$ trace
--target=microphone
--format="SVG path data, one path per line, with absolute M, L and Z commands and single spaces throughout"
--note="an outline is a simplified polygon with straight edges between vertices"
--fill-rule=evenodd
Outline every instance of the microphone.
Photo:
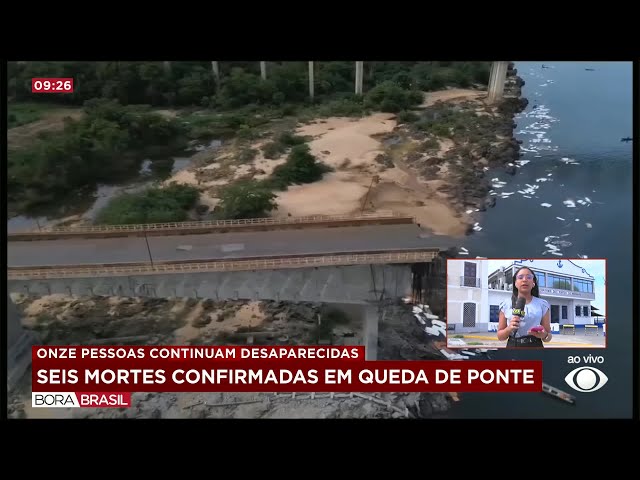
M 515 306 L 512 307 L 512 315 L 520 317 L 522 319 L 525 315 L 525 309 L 526 299 L 521 296 L 520 295 L 515 303 Z M 517 331 L 517 330 L 515 330 L 510 333 L 514 338 Z

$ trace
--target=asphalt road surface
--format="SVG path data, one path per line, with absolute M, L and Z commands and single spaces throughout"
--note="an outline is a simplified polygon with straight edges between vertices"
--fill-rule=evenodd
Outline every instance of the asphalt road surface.
M 328 228 L 309 228 L 298 230 L 202 234 L 198 235 L 148 236 L 149 248 L 153 261 L 184 261 L 227 259 L 238 259 L 257 256 L 303 255 L 332 254 L 330 253 L 424 248 L 436 246 L 441 247 L 436 238 L 421 238 L 422 230 L 416 225 L 378 225 L 372 226 Z M 150 260 L 145 237 L 123 237 L 99 239 L 72 239 L 8 242 L 8 267 L 114 263 L 127 262 L 146 262 Z

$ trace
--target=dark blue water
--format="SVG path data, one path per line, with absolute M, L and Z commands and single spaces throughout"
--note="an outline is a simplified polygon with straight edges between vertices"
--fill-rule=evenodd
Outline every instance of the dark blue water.
M 553 68 L 541 69 L 542 62 L 520 62 L 515 65 L 524 82 L 523 96 L 529 99 L 529 106 L 516 119 L 517 138 L 523 140 L 524 155 L 514 176 L 498 172 L 488 172 L 495 181 L 496 206 L 476 218 L 483 230 L 466 238 L 463 244 L 470 252 L 469 256 L 520 258 L 554 257 L 545 246 L 544 236 L 562 236 L 572 245 L 561 248 L 562 258 L 607 258 L 607 350 L 558 349 L 530 352 L 499 351 L 495 359 L 544 359 L 544 381 L 577 396 L 576 405 L 572 406 L 543 394 L 491 394 L 467 393 L 451 413 L 453 417 L 476 418 L 533 417 L 556 418 L 627 418 L 632 416 L 632 301 L 633 294 L 632 261 L 632 144 L 620 142 L 621 137 L 632 137 L 632 62 L 569 62 L 543 63 Z M 567 356 L 588 354 L 603 355 L 606 363 L 597 366 L 609 377 L 608 383 L 595 393 L 581 393 L 570 389 L 563 379 L 576 365 L 567 365 Z

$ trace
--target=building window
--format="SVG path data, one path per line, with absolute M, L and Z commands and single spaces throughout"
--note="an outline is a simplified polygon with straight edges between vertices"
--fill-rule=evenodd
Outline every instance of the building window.
M 581 316 L 581 306 L 577 305 L 576 307 L 575 305 L 575 316 L 577 317 Z
M 589 317 L 589 307 L 587 306 L 583 306 L 583 316 L 588 317 Z
M 463 304 L 463 327 L 475 327 L 476 323 L 476 304 L 468 302 Z
M 497 323 L 499 322 L 499 305 L 490 305 L 490 322 Z
M 564 306 L 561 306 L 562 316 L 560 317 L 564 320 L 567 320 L 568 316 L 568 308 L 566 305 L 562 305 Z
M 552 274 L 547 274 L 547 279 L 546 286 L 550 288 L 560 289 L 567 290 L 571 290 L 571 279 L 568 277 L 564 277 Z
M 574 279 L 573 282 L 573 290 L 575 291 L 587 293 L 593 293 L 593 282 L 590 281 Z
M 462 285 L 469 287 L 479 287 L 477 279 L 477 264 L 474 262 L 464 262 L 464 275 Z
M 534 271 L 537 281 L 539 287 L 544 287 L 546 286 L 545 277 L 545 273 Z

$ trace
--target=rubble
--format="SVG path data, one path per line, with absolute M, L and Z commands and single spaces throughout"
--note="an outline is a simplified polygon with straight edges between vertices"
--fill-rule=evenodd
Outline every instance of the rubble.
M 93 344 L 106 342 L 110 344 L 246 344 L 251 333 L 254 344 L 274 345 L 318 344 L 322 338 L 335 345 L 360 344 L 362 336 L 362 325 L 329 305 L 269 301 L 247 302 L 236 300 L 218 301 L 175 298 L 171 299 L 105 297 L 77 298 L 60 295 L 51 301 L 18 295 L 14 300 L 25 316 L 24 325 L 39 332 L 49 344 Z M 31 408 L 31 372 L 27 372 L 21 384 L 9 394 L 8 417 L 13 418 L 115 418 L 119 419 L 166 418 L 423 418 L 445 415 L 451 403 L 460 397 L 447 393 L 320 393 L 300 394 L 224 392 L 220 393 L 133 393 L 131 409 L 56 409 Z M 420 307 L 420 318 L 424 318 L 422 328 L 416 323 L 411 304 L 397 305 L 387 305 L 380 325 L 378 355 L 379 360 L 402 360 L 447 359 L 433 341 L 446 329 L 438 317 Z M 323 320 L 320 326 L 317 319 L 320 314 Z

